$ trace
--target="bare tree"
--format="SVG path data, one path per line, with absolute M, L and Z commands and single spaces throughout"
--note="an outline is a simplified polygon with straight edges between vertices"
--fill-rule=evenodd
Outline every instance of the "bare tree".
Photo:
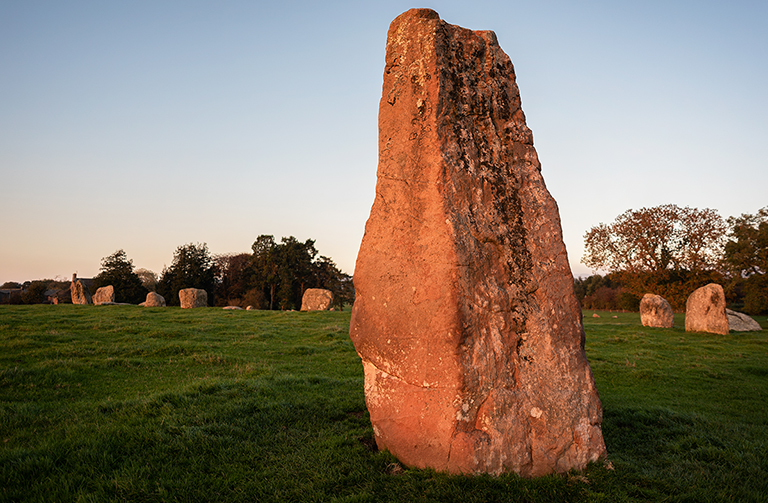
M 140 268 L 135 270 L 136 275 L 139 276 L 142 283 L 145 288 L 150 291 L 155 292 L 158 280 L 158 277 L 156 273 L 150 270 L 144 268 Z

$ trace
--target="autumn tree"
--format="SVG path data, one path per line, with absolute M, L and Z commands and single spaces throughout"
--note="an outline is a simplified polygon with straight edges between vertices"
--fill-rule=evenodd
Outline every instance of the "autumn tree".
M 163 270 L 161 278 L 157 285 L 157 292 L 164 297 L 169 305 L 180 305 L 178 293 L 181 289 L 190 288 L 204 289 L 208 294 L 208 305 L 213 305 L 214 300 L 215 272 L 213 260 L 206 244 L 194 244 L 190 243 L 179 247 L 175 251 L 172 264 Z
M 681 208 L 675 205 L 663 205 L 658 207 L 629 210 L 620 215 L 610 224 L 601 224 L 589 230 L 584 236 L 586 253 L 582 259 L 584 264 L 596 270 L 604 270 L 617 273 L 629 291 L 638 296 L 651 292 L 665 296 L 677 310 L 683 307 L 688 294 L 696 288 L 712 281 L 722 281 L 720 268 L 726 224 L 716 211 L 711 209 Z
M 638 311 L 640 300 L 638 296 L 626 291 L 623 285 L 615 278 L 611 275 L 602 276 L 597 273 L 585 278 L 574 278 L 574 290 L 578 300 L 584 309 L 592 309 L 618 311 Z
M 125 251 L 121 249 L 102 259 L 101 264 L 100 272 L 93 280 L 94 293 L 97 288 L 110 285 L 114 287 L 116 302 L 121 302 L 137 304 L 144 301 L 148 291 L 144 286 L 139 276 L 135 273 L 132 261 L 128 259 Z
M 744 305 L 744 310 L 750 314 L 762 314 L 768 311 L 768 207 L 760 209 L 756 214 L 743 214 L 739 217 L 730 217 L 727 221 L 730 228 L 723 261 L 731 276 L 731 284 L 729 290 L 736 293 L 735 297 L 741 297 Z

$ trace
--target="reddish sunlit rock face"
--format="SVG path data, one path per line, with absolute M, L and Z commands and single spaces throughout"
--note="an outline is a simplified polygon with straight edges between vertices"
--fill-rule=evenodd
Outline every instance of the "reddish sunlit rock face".
M 545 187 L 530 130 L 526 125 L 512 64 L 490 31 L 475 32 L 445 23 L 433 10 L 413 9 L 396 18 L 389 28 L 383 89 L 379 115 L 379 162 L 376 195 L 356 264 L 354 278 L 356 296 L 349 333 L 364 364 L 366 401 L 379 448 L 389 450 L 406 465 L 459 473 L 518 473 L 528 477 L 582 468 L 606 455 L 601 429 L 602 409 L 583 347 L 584 333 L 562 236 L 557 205 Z

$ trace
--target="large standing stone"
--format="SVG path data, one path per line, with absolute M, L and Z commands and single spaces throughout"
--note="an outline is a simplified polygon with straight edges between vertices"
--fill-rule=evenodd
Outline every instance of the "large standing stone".
M 728 322 L 729 330 L 738 332 L 753 331 L 761 331 L 762 327 L 752 318 L 746 314 L 733 311 L 729 309 L 725 309 Z
M 154 292 L 149 292 L 144 303 L 141 304 L 145 307 L 166 307 L 166 302 L 163 296 Z
M 305 291 L 302 298 L 302 302 L 301 311 L 307 311 L 328 310 L 333 300 L 333 294 L 330 290 L 315 288 L 310 288 Z
M 73 304 L 89 305 L 93 303 L 91 295 L 89 290 L 87 286 L 75 275 L 73 276 L 70 288 L 71 298 Z
M 641 301 L 639 306 L 642 326 L 661 328 L 671 328 L 674 323 L 674 313 L 668 301 L 659 295 L 649 294 L 645 294 Z
M 727 335 L 729 331 L 728 321 L 725 311 L 725 298 L 723 288 L 720 284 L 711 283 L 694 291 L 688 298 L 686 304 L 685 329 L 687 331 L 706 332 Z
M 378 446 L 388 450 L 407 465 L 457 473 L 512 472 L 532 476 L 583 468 L 606 454 L 601 430 L 602 408 L 584 350 L 584 332 L 562 235 L 557 206 L 544 184 L 530 129 L 526 126 L 512 64 L 491 31 L 475 32 L 442 22 L 434 11 L 414 8 L 395 19 L 389 28 L 383 90 L 379 113 L 379 162 L 376 195 L 356 263 L 354 282 L 357 293 L 349 332 L 364 365 L 366 401 Z
M 187 308 L 207 307 L 207 293 L 205 290 L 193 288 L 179 290 L 180 305 L 182 309 Z
M 114 303 L 115 297 L 114 287 L 111 285 L 98 288 L 92 298 L 93 303 L 96 305 Z

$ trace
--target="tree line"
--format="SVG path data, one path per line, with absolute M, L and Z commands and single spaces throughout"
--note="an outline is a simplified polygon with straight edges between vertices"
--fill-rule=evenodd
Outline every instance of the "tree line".
M 270 235 L 260 235 L 254 243 L 250 253 L 212 255 L 205 243 L 191 243 L 180 246 L 175 250 L 171 265 L 164 268 L 159 277 L 153 272 L 145 269 L 135 269 L 133 263 L 122 249 L 102 259 L 99 274 L 92 279 L 91 292 L 102 286 L 112 285 L 115 290 L 115 301 L 136 304 L 144 301 L 149 290 L 164 296 L 168 305 L 180 305 L 178 293 L 183 288 L 196 288 L 206 290 L 210 306 L 233 305 L 243 307 L 250 305 L 257 309 L 300 309 L 304 291 L 309 288 L 322 288 L 330 290 L 334 295 L 333 307 L 340 309 L 354 301 L 354 290 L 351 276 L 341 272 L 329 257 L 319 255 L 312 238 L 302 242 L 293 237 L 283 237 L 279 243 Z M 56 287 L 69 286 L 69 282 L 55 282 L 51 280 L 38 280 L 26 284 L 6 283 L 3 288 L 25 288 L 13 303 L 42 303 L 46 301 L 45 292 Z
M 596 274 L 586 278 L 576 278 L 574 286 L 583 307 L 593 309 L 637 310 L 640 299 L 645 293 L 654 293 L 665 297 L 676 311 L 684 310 L 687 297 L 696 289 L 709 283 L 720 283 L 724 288 L 728 302 L 732 307 L 753 314 L 768 314 L 768 207 L 760 209 L 757 213 L 723 219 L 715 210 L 684 207 L 669 204 L 626 211 L 609 224 L 600 224 L 590 229 L 585 235 L 585 253 L 581 262 L 594 269 L 609 272 L 604 276 Z

